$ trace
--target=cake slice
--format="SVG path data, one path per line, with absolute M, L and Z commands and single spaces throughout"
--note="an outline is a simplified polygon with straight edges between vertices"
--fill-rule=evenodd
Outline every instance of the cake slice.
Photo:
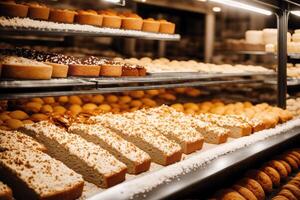
M 24 148 L 42 151 L 44 152 L 47 150 L 44 145 L 41 144 L 36 141 L 32 138 L 20 132 L 16 131 L 8 131 L 0 130 L 0 147 L 6 149 L 10 149 L 14 148 L 15 149 Z
M 95 144 L 88 142 L 79 136 L 74 134 L 71 134 L 49 122 L 43 121 L 35 124 L 25 125 L 23 129 L 24 132 L 35 138 L 46 146 L 50 155 L 63 162 L 72 169 L 83 175 L 84 179 L 100 187 L 105 188 L 115 185 L 125 180 L 126 166 L 107 151 Z
M 264 124 L 263 120 L 262 120 L 258 118 L 253 118 L 251 119 L 246 116 L 236 115 L 230 115 L 230 117 L 236 118 L 245 122 L 249 124 L 252 128 L 252 132 L 257 132 L 265 129 L 266 128 Z
M 75 134 L 79 135 L 88 141 L 96 144 L 100 146 L 108 151 L 121 161 L 126 164 L 128 169 L 128 173 L 134 174 L 138 174 L 145 171 L 149 170 L 151 162 L 151 159 L 149 155 L 131 143 L 127 141 L 121 137 L 117 134 L 106 128 L 100 125 L 73 124 L 73 125 L 69 127 L 68 131 Z
M 13 200 L 12 191 L 9 187 L 0 181 L 0 199 L 3 200 Z
M 149 114 L 154 113 L 158 114 L 166 119 L 172 118 L 172 120 L 176 122 L 178 124 L 184 124 L 186 128 L 187 127 L 192 127 L 198 131 L 204 138 L 204 141 L 208 143 L 217 144 L 225 143 L 227 140 L 229 132 L 229 130 L 218 126 L 208 122 L 204 122 L 189 115 L 185 115 L 184 113 L 176 111 L 174 108 L 164 105 L 163 105 L 159 107 L 153 108 L 143 111 L 149 113 Z
M 148 114 L 146 110 L 141 111 L 137 111 L 132 113 L 125 114 L 124 116 L 129 118 L 140 124 L 146 124 L 155 128 L 162 134 L 169 139 L 174 141 L 180 145 L 182 149 L 184 154 L 189 154 L 196 151 L 201 149 L 203 145 L 204 140 L 202 135 L 195 129 L 187 124 L 183 123 L 178 123 L 177 119 L 173 117 L 160 115 L 159 113 L 153 112 Z
M 204 114 L 196 115 L 195 118 L 201 120 L 205 122 L 210 122 L 217 125 L 218 126 L 229 129 L 230 131 L 229 136 L 233 138 L 239 138 L 241 137 L 250 135 L 252 132 L 252 127 L 247 123 L 243 121 L 236 118 L 230 117 L 229 115 L 223 116 L 225 115 L 209 114 L 208 113 Z
M 90 118 L 98 123 L 99 123 L 115 132 L 125 139 L 134 144 L 149 154 L 153 162 L 163 165 L 167 165 L 172 164 L 181 160 L 182 153 L 180 145 L 168 139 L 157 130 L 153 127 L 145 124 L 139 124 L 132 120 L 120 115 L 108 114 L 104 114 L 106 115 L 101 115 Z
M 73 200 L 81 196 L 83 189 L 84 182 L 81 175 L 78 174 L 64 165 L 63 163 L 52 158 L 46 154 L 40 151 L 36 151 L 28 149 L 14 149 L 0 152 L 0 165 L 1 171 L 0 178 L 11 187 L 14 192 L 15 199 L 45 199 L 66 200 Z

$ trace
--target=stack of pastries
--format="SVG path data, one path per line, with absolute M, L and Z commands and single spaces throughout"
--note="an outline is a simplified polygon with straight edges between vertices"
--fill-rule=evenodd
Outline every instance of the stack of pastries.
M 102 27 L 120 29 L 120 28 L 128 30 L 137 30 L 141 31 L 159 33 L 170 34 L 174 34 L 175 30 L 175 24 L 164 19 L 156 20 L 151 18 L 145 19 L 134 13 L 130 12 L 119 12 L 112 10 L 80 10 L 76 11 L 67 9 L 51 8 L 44 4 L 40 3 L 19 3 L 12 0 L 7 1 L 0 1 L 0 15 L 4 16 L 25 18 L 26 17 L 36 20 L 40 20 L 71 24 L 75 23 L 85 25 L 90 25 L 98 27 Z
M 93 56 L 85 57 L 64 56 L 63 54 L 49 53 L 27 49 L 17 48 L 15 49 L 2 49 L 0 53 L 0 64 L 2 73 L 0 73 L 3 78 L 24 79 L 31 79 L 29 80 L 40 79 L 63 78 L 70 76 L 91 77 L 106 76 L 111 77 L 132 76 L 146 76 L 146 71 L 145 67 L 139 65 L 135 65 L 123 62 L 118 62 Z
M 215 195 L 209 199 L 224 200 L 255 200 L 253 199 L 261 200 L 265 199 L 280 200 L 285 200 L 300 199 L 300 177 L 299 169 L 300 165 L 300 149 L 293 149 L 286 152 L 265 163 L 258 169 L 253 169 L 246 172 L 243 178 L 242 178 L 229 188 L 224 189 L 217 191 Z M 277 190 L 275 196 L 273 193 Z M 295 173 L 299 173 L 295 175 Z

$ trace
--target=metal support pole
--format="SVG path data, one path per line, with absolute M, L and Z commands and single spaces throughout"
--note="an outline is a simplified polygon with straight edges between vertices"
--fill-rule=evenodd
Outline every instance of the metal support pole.
M 206 14 L 205 23 L 205 62 L 210 62 L 212 58 L 214 49 L 215 31 L 215 16 L 213 12 L 209 12 Z
M 278 106 L 282 108 L 286 108 L 286 104 L 287 84 L 287 41 L 288 21 L 288 12 L 286 3 L 284 3 L 284 4 L 278 12 L 277 22 L 278 20 L 278 59 L 277 80 L 277 100 Z

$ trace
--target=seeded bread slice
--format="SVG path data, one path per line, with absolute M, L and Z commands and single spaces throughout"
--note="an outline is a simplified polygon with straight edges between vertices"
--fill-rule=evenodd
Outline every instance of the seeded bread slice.
M 163 165 L 168 165 L 177 162 L 181 160 L 182 153 L 180 145 L 168 139 L 157 130 L 151 126 L 144 124 L 139 124 L 132 120 L 125 117 L 121 115 L 106 114 L 90 118 L 115 132 L 125 139 L 134 144 L 149 154 L 153 162 Z
M 0 181 L 0 199 L 3 200 L 13 200 L 12 191 L 9 187 Z
M 85 180 L 103 188 L 107 188 L 117 184 L 125 180 L 126 166 L 107 151 L 93 143 L 88 142 L 78 135 L 71 134 L 60 128 L 48 122 L 41 122 L 24 126 L 23 131 L 35 138 L 46 146 L 50 155 L 63 162 L 78 173 L 82 174 Z
M 252 127 L 247 123 L 239 119 L 228 116 L 213 114 L 201 114 L 194 116 L 198 119 L 206 122 L 210 122 L 224 128 L 226 128 L 230 130 L 229 136 L 233 138 L 237 138 L 250 135 L 252 132 Z
M 83 189 L 84 182 L 81 176 L 70 169 L 61 162 L 54 159 L 42 152 L 28 149 L 11 149 L 6 151 L 0 152 L 0 169 L 1 171 L 0 178 L 11 187 L 14 192 L 15 199 L 37 199 L 48 200 L 52 199 L 59 200 L 73 200 L 81 196 Z
M 0 130 L 0 147 L 6 149 L 16 148 L 14 149 L 22 148 L 26 148 L 35 150 L 39 150 L 45 152 L 46 150 L 45 146 L 39 143 L 32 138 L 28 136 L 27 135 L 17 131 L 6 131 Z
M 178 124 L 184 124 L 184 127 L 192 127 L 198 131 L 204 138 L 204 141 L 208 143 L 217 144 L 225 143 L 227 140 L 229 132 L 229 130 L 218 126 L 208 122 L 204 122 L 198 119 L 197 119 L 190 115 L 185 115 L 184 113 L 176 111 L 174 108 L 164 105 L 161 106 L 156 108 L 152 108 L 145 111 L 150 114 L 154 113 L 158 114 L 166 119 L 170 118 Z
M 154 112 L 152 113 L 148 113 L 145 111 L 136 111 L 136 112 L 125 114 L 124 116 L 135 121 L 140 124 L 145 124 L 151 126 L 155 128 L 162 134 L 169 139 L 174 141 L 180 145 L 182 149 L 184 154 L 189 154 L 196 151 L 201 149 L 203 145 L 204 140 L 202 135 L 198 131 L 192 127 L 186 124 L 177 122 L 176 118 L 168 116 L 164 116 Z
M 133 144 L 127 141 L 121 137 L 117 134 L 106 128 L 100 125 L 73 124 L 68 130 L 70 132 L 79 135 L 88 141 L 96 144 L 107 150 L 114 155 L 114 156 L 127 165 L 128 172 L 132 174 L 138 174 L 145 171 L 149 170 L 151 161 L 151 159 L 149 155 L 137 147 Z

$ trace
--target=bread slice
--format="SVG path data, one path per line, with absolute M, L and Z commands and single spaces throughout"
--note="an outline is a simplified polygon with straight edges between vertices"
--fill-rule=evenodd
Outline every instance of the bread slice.
M 229 130 L 221 127 L 219 127 L 213 124 L 208 122 L 204 122 L 195 118 L 194 117 L 189 115 L 185 115 L 184 113 L 176 111 L 174 108 L 164 105 L 161 106 L 156 108 L 152 108 L 147 111 L 149 113 L 157 113 L 165 118 L 173 118 L 173 122 L 175 120 L 177 124 L 183 124 L 187 127 L 192 127 L 198 131 L 204 138 L 204 141 L 208 143 L 217 144 L 225 143 L 227 140 L 229 132 Z
M 23 148 L 37 150 L 45 152 L 47 150 L 45 146 L 39 143 L 32 138 L 20 132 L 16 131 L 8 131 L 0 130 L 0 147 L 6 149 L 13 149 L 11 148 L 18 149 Z
M 0 181 L 0 199 L 3 200 L 13 200 L 12 191 L 9 187 Z
M 169 139 L 174 141 L 180 145 L 182 149 L 184 154 L 189 154 L 198 150 L 202 149 L 204 139 L 202 135 L 195 129 L 188 124 L 182 123 L 178 123 L 177 118 L 170 115 L 161 115 L 157 112 L 147 112 L 147 110 L 141 110 L 131 113 L 125 114 L 124 116 L 134 120 L 135 121 L 140 124 L 146 124 L 155 128 L 162 134 Z
M 73 125 L 69 127 L 68 131 L 75 134 L 79 135 L 88 141 L 96 144 L 107 150 L 122 162 L 126 164 L 128 169 L 128 173 L 134 174 L 138 174 L 145 171 L 149 170 L 151 161 L 151 159 L 149 155 L 131 143 L 127 141 L 121 137 L 117 134 L 106 128 L 100 125 L 71 124 Z
M 208 114 L 202 114 L 194 116 L 197 117 L 195 118 L 206 122 L 210 122 L 217 125 L 218 126 L 229 129 L 230 131 L 229 136 L 233 138 L 237 138 L 250 135 L 252 132 L 252 127 L 247 123 L 243 121 L 236 118 L 230 117 L 229 115 L 223 116 L 225 115 L 210 114 L 206 113 Z
M 257 132 L 265 129 L 266 128 L 263 121 L 258 118 L 253 118 L 251 119 L 245 116 L 235 115 L 230 115 L 230 117 L 236 118 L 242 120 L 247 123 L 252 127 L 252 132 Z
M 86 181 L 84 181 L 84 185 L 83 190 L 81 197 L 76 200 L 84 200 L 88 199 L 88 198 L 93 196 L 96 192 L 98 192 L 100 188 L 93 184 Z
M 120 115 L 108 114 L 104 114 L 106 115 L 101 115 L 90 118 L 104 126 L 109 128 L 118 134 L 125 139 L 134 144 L 149 154 L 153 162 L 163 165 L 168 165 L 172 164 L 181 160 L 182 153 L 180 145 L 168 139 L 157 130 L 151 126 L 144 124 L 139 124 L 132 120 Z
M 0 152 L 0 165 L 1 171 L 0 178 L 11 187 L 14 192 L 15 199 L 42 199 L 69 200 L 73 200 L 81 196 L 84 182 L 81 175 L 78 174 L 64 165 L 63 163 L 52 158 L 43 152 L 26 149 L 16 150 L 18 149 L 14 149 Z
M 92 143 L 88 142 L 79 136 L 74 134 L 71 134 L 60 128 L 46 121 L 44 121 L 37 123 L 24 126 L 23 131 L 35 138 L 46 146 L 50 155 L 63 162 L 78 173 L 83 175 L 84 179 L 100 187 L 105 188 L 115 185 L 125 180 L 126 169 L 126 165 L 117 160 L 113 155 L 99 146 Z

